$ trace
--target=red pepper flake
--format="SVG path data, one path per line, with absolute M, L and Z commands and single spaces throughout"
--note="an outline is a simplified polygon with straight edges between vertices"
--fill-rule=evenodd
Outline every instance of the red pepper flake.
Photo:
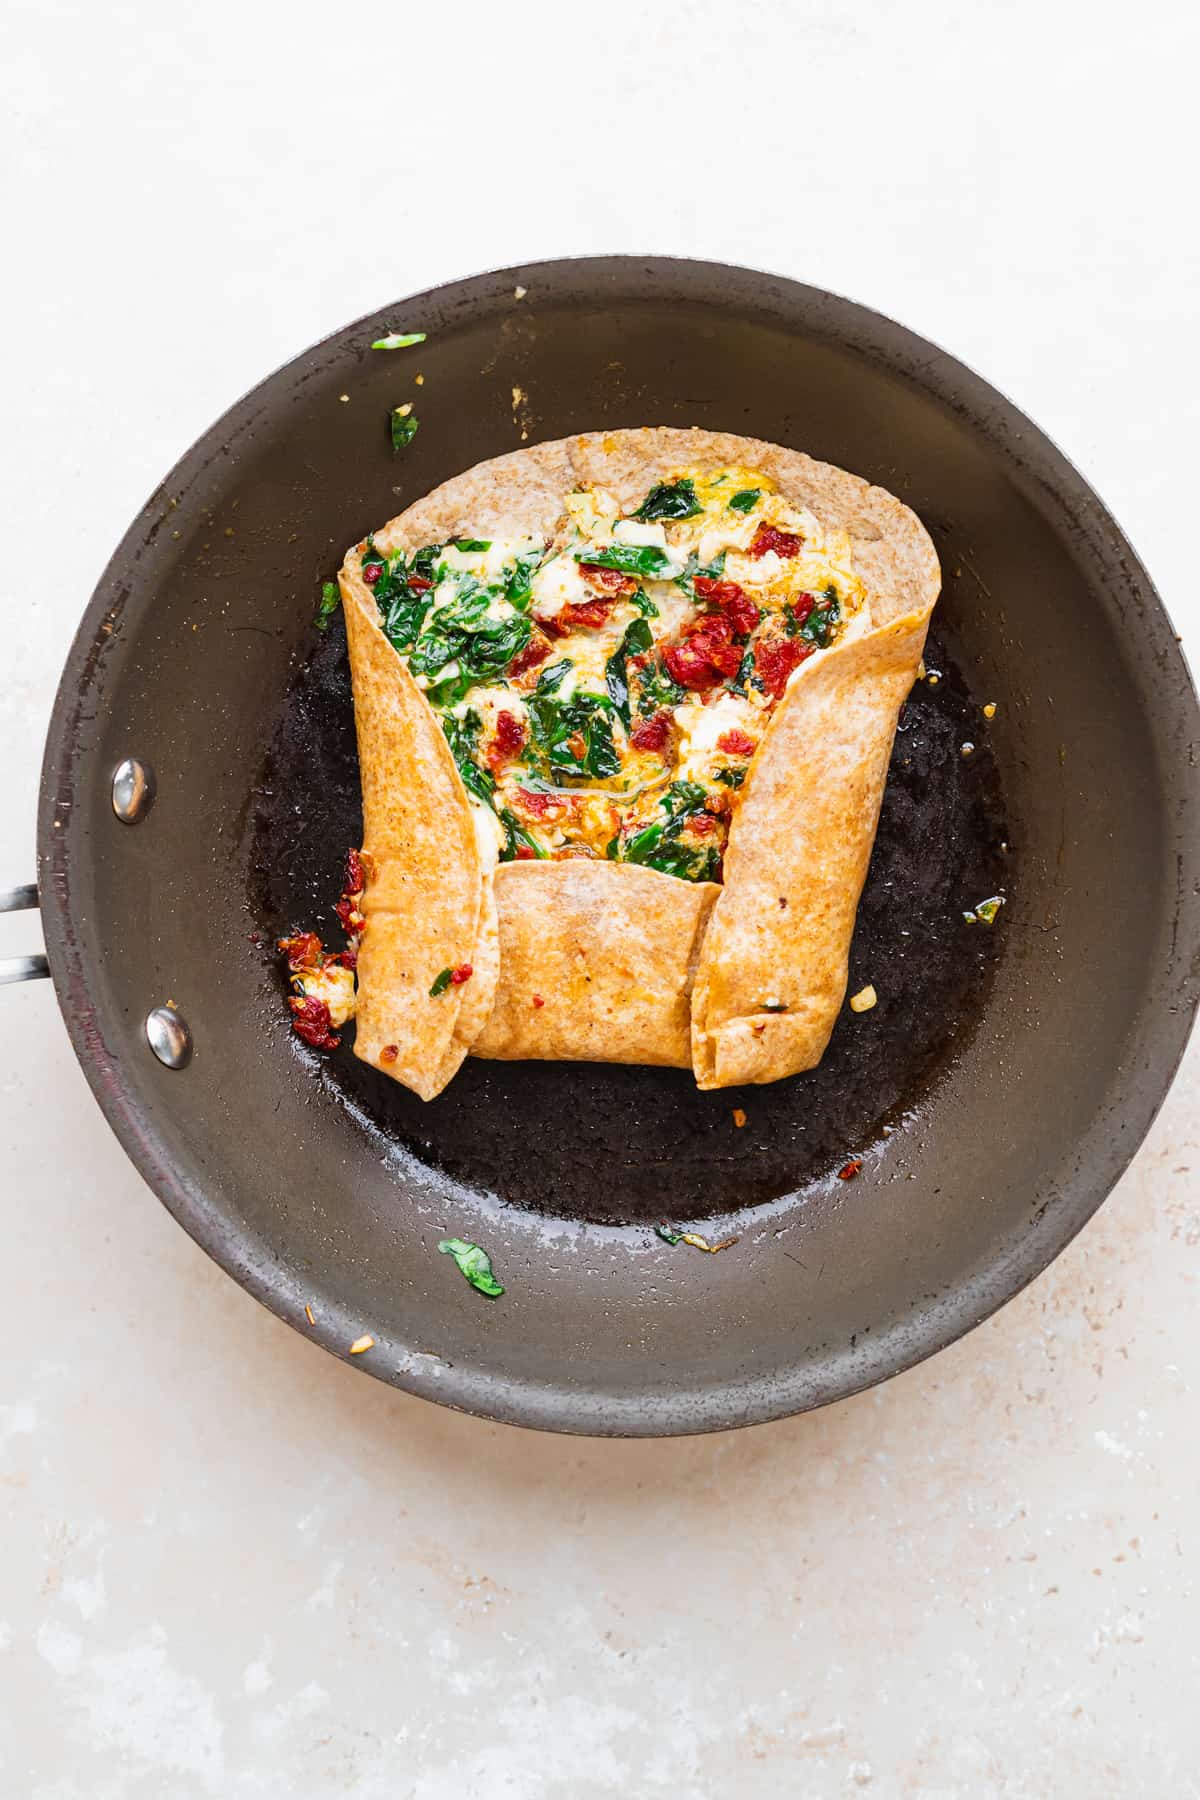
M 759 558 L 772 551 L 783 559 L 794 558 L 802 548 L 803 538 L 764 522 L 759 525 L 748 551 L 749 556 Z
M 586 740 L 581 732 L 575 731 L 566 740 L 568 748 L 576 759 L 581 762 L 587 754 L 588 747 Z
M 721 734 L 717 740 L 717 748 L 726 754 L 747 757 L 751 756 L 756 748 L 756 742 L 745 731 L 735 727 Z
M 451 979 L 452 985 L 462 985 L 473 976 L 473 966 L 468 963 L 463 963 L 452 970 Z
M 506 674 L 512 679 L 541 664 L 551 654 L 552 646 L 546 634 L 535 626 L 528 645 L 512 659 L 507 668 Z
M 340 1043 L 340 1038 L 332 1031 L 330 1010 L 327 1003 L 315 997 L 303 996 L 289 996 L 288 1003 L 293 1015 L 293 1029 L 303 1042 L 316 1049 L 336 1049 Z
M 363 563 L 362 572 L 364 582 L 369 586 L 374 586 L 379 580 L 383 572 L 383 566 L 380 562 Z
M 389 1044 L 382 1047 L 380 1054 L 380 1063 L 389 1065 L 397 1061 L 399 1054 L 399 1047 L 395 1044 Z
M 631 576 L 618 570 L 587 563 L 579 563 L 579 573 L 592 589 L 598 594 L 615 598 L 627 597 L 637 590 L 637 581 Z
M 735 1127 L 739 1129 L 744 1128 L 747 1122 L 747 1116 L 744 1110 L 740 1108 L 734 1108 L 732 1117 Z
M 306 1318 L 310 1326 L 315 1326 L 315 1316 L 311 1304 L 306 1304 L 304 1309 Z
M 532 996 L 532 1004 L 534 1008 L 539 1009 L 545 1006 L 545 1002 L 542 996 L 536 994 Z
M 855 1178 L 863 1168 L 863 1162 L 861 1158 L 853 1158 L 844 1165 L 838 1172 L 838 1179 L 845 1181 Z
M 792 638 L 760 644 L 755 652 L 755 673 L 763 683 L 764 691 L 775 700 L 780 698 L 794 669 L 814 653 L 816 645 L 802 644 Z
M 748 635 L 758 623 L 761 616 L 759 609 L 737 582 L 697 576 L 693 584 L 696 598 L 718 607 L 728 618 L 735 634 Z
M 635 749 L 659 752 L 664 749 L 673 727 L 673 716 L 668 710 L 659 710 L 652 717 L 642 720 L 632 732 L 630 741 Z

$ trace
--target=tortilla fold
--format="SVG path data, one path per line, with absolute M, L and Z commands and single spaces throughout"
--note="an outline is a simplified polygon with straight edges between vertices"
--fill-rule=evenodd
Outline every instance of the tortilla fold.
M 631 511 L 654 483 L 680 468 L 738 466 L 770 475 L 784 498 L 847 533 L 867 601 L 842 638 L 798 668 L 750 763 L 730 833 L 722 885 L 687 882 L 641 866 L 585 858 L 500 864 L 486 833 L 481 834 L 437 716 L 386 637 L 355 546 L 341 570 L 363 787 L 366 925 L 358 958 L 357 1054 L 429 1099 L 447 1084 L 468 1052 L 487 1058 L 614 1061 L 692 1067 L 702 1089 L 773 1080 L 814 1066 L 823 1053 L 844 999 L 850 941 L 876 829 L 898 712 L 917 672 L 941 577 L 934 548 L 918 518 L 893 496 L 842 470 L 764 441 L 699 430 L 643 427 L 531 446 L 476 466 L 432 491 L 374 536 L 381 552 L 467 535 L 553 534 L 571 488 L 600 486 Z M 440 970 L 471 965 L 470 979 L 430 996 Z

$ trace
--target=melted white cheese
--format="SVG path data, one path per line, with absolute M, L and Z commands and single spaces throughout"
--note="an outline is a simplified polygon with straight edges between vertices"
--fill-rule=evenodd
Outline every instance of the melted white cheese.
M 620 519 L 612 526 L 612 538 L 619 543 L 637 546 L 655 546 L 669 553 L 669 549 L 666 538 L 665 526 L 660 522 L 644 522 L 631 519 Z
M 464 551 L 453 545 L 446 545 L 438 560 L 449 571 L 456 573 L 469 573 L 487 584 L 498 579 L 506 566 L 513 564 L 518 557 L 542 549 L 543 541 L 540 537 L 524 536 L 492 539 L 486 551 Z
M 579 571 L 578 565 L 569 553 L 559 553 L 541 566 L 532 577 L 531 586 L 534 613 L 544 617 L 554 617 L 567 603 L 583 603 L 596 597 Z
M 713 769 L 724 764 L 726 755 L 717 748 L 717 740 L 726 732 L 735 728 L 745 731 L 757 744 L 762 734 L 762 719 L 746 699 L 727 693 L 723 693 L 708 706 L 692 700 L 677 708 L 675 718 L 681 735 L 680 756 L 677 778 L 708 782 Z

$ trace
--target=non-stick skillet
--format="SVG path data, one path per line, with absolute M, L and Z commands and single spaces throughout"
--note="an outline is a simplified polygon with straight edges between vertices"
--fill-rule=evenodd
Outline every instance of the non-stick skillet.
M 358 1366 L 421 1395 L 514 1423 L 596 1433 L 675 1434 L 764 1420 L 838 1398 L 907 1366 L 974 1325 L 1044 1267 L 1099 1205 L 1145 1133 L 1183 1048 L 1198 987 L 1196 701 L 1169 620 L 1126 540 L 1082 478 L 1021 414 L 945 353 L 859 306 L 772 276 L 687 261 L 623 257 L 549 263 L 480 276 L 399 302 L 310 350 L 236 404 L 168 476 L 123 540 L 87 610 L 66 667 L 48 733 L 37 863 L 49 967 L 76 1051 L 113 1129 L 174 1216 L 250 1293 L 339 1356 L 370 1334 Z M 880 992 L 874 1012 L 843 1019 L 822 1069 L 775 1087 L 700 1096 L 679 1071 L 474 1063 L 428 1108 L 341 1051 L 318 1058 L 289 1035 L 271 937 L 289 925 L 328 924 L 342 857 L 360 824 L 341 623 L 323 638 L 311 628 L 317 589 L 350 543 L 447 475 L 526 440 L 645 423 L 694 423 L 790 443 L 884 483 L 916 509 L 934 534 L 947 577 L 927 664 L 903 719 L 850 975 Z M 447 1233 L 486 1244 L 508 1292 L 496 1303 L 474 1294 L 436 1244 Z M 689 1225 L 739 1242 L 716 1257 L 661 1239 L 653 1227 Z M 392 453 L 388 409 L 411 398 L 421 421 L 412 445 Z M 367 348 L 384 327 L 427 332 L 425 345 L 393 356 Z M 991 928 L 962 916 L 993 892 L 1006 900 Z

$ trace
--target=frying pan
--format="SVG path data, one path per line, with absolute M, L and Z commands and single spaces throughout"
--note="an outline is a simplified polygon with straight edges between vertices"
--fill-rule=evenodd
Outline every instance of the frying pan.
M 1184 1046 L 1198 990 L 1196 700 L 1171 624 L 1130 546 L 1082 477 L 1019 411 L 944 352 L 869 310 L 809 287 L 734 267 L 661 258 L 614 257 L 543 263 L 474 277 L 401 301 L 306 352 L 237 403 L 174 469 L 126 534 L 83 616 L 47 733 L 37 870 L 49 968 L 75 1049 L 105 1114 L 146 1180 L 189 1233 L 256 1298 L 340 1357 L 369 1334 L 356 1365 L 411 1392 L 496 1419 L 576 1432 L 670 1435 L 762 1421 L 837 1399 L 910 1365 L 976 1324 L 1047 1265 L 1099 1205 L 1147 1130 Z M 870 979 L 881 997 L 873 1013 L 845 1014 L 821 1069 L 773 1087 L 700 1095 L 682 1071 L 469 1062 L 444 1096 L 426 1107 L 350 1055 L 309 1053 L 289 1033 L 271 938 L 289 926 L 330 927 L 342 856 L 361 828 L 343 637 L 312 631 L 315 596 L 347 545 L 451 473 L 526 441 L 642 423 L 703 425 L 790 443 L 886 485 L 916 509 L 934 535 L 946 575 L 927 663 L 898 732 L 885 810 L 853 949 L 850 990 Z M 474 1293 L 436 1245 L 446 1234 L 485 1244 L 508 1291 L 495 1302 Z M 739 1240 L 718 1256 L 663 1241 L 658 1224 Z M 414 399 L 421 429 L 407 450 L 390 450 L 388 411 Z M 387 327 L 428 333 L 421 347 L 387 355 L 367 347 Z M 991 928 L 962 916 L 992 893 L 1006 901 Z

